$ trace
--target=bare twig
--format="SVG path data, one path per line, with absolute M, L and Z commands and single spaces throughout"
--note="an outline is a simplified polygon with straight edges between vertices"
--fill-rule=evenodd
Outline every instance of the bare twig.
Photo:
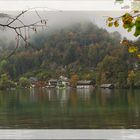
M 31 8 L 27 10 L 25 10 L 21 12 L 15 17 L 14 18 L 6 14 L 4 14 L 0 13 L 0 18 L 3 18 L 4 16 L 8 19 L 6 23 L 5 24 L 1 23 L 0 22 L 0 27 L 7 28 L 11 29 L 12 30 L 16 33 L 17 39 L 17 43 L 15 48 L 13 52 L 12 50 L 12 54 L 11 52 L 7 57 L 8 58 L 14 54 L 19 46 L 19 41 L 22 40 L 24 41 L 25 45 L 26 46 L 24 47 L 31 46 L 31 44 L 28 39 L 29 39 L 29 33 L 31 30 L 35 32 L 37 32 L 37 28 L 43 27 L 47 27 L 47 19 L 43 19 L 36 10 L 35 8 Z M 34 11 L 38 18 L 38 21 L 37 21 L 33 23 L 29 24 L 23 23 L 25 22 L 21 20 L 23 19 L 19 19 L 23 16 L 28 12 L 31 10 Z M 18 25 L 17 26 L 17 21 L 20 24 Z

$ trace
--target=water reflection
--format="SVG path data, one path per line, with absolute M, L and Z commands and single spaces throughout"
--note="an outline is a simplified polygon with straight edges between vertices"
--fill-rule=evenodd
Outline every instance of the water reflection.
M 37 102 L 37 99 L 35 95 L 35 90 L 36 89 L 32 88 L 30 90 L 30 101 L 33 102 Z
M 61 108 L 65 110 L 67 109 L 67 104 L 69 97 L 69 93 L 65 91 L 68 91 L 65 89 L 58 89 L 56 90 L 57 96 L 58 101 L 59 100 Z
M 90 101 L 91 91 L 90 89 L 77 89 L 77 95 L 80 100 L 86 101 Z
M 13 91 L 0 91 L 0 128 L 8 128 L 6 127 L 13 128 L 140 128 L 140 97 L 139 90 L 131 91 L 133 90 L 118 90 L 100 89 L 96 89 L 91 90 L 87 89 L 28 89 L 21 89 Z

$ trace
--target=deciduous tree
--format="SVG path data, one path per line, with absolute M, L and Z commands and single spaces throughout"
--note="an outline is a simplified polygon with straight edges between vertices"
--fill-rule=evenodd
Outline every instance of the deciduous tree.
M 117 28 L 117 26 L 118 28 L 121 24 L 125 30 L 126 29 L 128 32 L 132 32 L 134 29 L 134 36 L 137 37 L 140 35 L 140 11 L 134 10 L 135 11 L 128 12 L 122 15 L 123 16 L 115 17 L 116 18 L 112 17 L 108 17 L 106 21 L 106 25 L 107 23 L 108 27 L 112 27 L 113 26 Z M 125 39 L 126 40 L 124 40 L 121 42 L 120 43 L 127 47 L 128 47 L 128 52 L 139 58 L 140 58 L 140 49 L 133 43 Z

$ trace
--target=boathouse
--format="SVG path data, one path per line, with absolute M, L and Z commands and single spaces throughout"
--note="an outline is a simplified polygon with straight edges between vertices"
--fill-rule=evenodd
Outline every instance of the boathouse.
M 93 87 L 93 82 L 90 80 L 79 80 L 81 81 L 77 81 L 77 84 L 76 88 L 80 89 L 84 88 L 85 89 Z
M 112 89 L 114 88 L 114 85 L 112 84 L 103 84 L 99 87 L 103 88 L 107 88 Z

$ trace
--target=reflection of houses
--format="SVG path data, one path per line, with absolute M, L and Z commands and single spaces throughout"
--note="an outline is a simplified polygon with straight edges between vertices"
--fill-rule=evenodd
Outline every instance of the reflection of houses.
M 82 89 L 77 89 L 77 94 L 78 98 L 79 98 L 84 101 L 89 101 L 90 100 L 91 92 L 90 88 L 85 88 L 84 90 Z
M 99 87 L 103 88 L 107 88 L 112 89 L 114 88 L 114 85 L 112 84 L 103 84 Z
M 90 80 L 80 80 L 82 81 L 78 81 L 77 84 L 76 88 L 81 88 L 79 89 L 86 88 L 84 89 L 89 88 L 93 87 L 93 82 Z

